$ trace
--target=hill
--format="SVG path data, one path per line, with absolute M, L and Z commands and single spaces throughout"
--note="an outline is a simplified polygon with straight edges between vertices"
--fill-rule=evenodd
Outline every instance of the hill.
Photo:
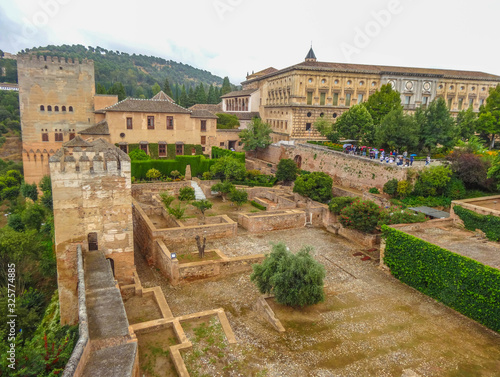
M 212 85 L 216 88 L 221 88 L 224 79 L 202 69 L 195 68 L 189 65 L 157 57 L 151 56 L 132 54 L 104 49 L 105 48 L 79 45 L 64 45 L 58 46 L 50 45 L 43 47 L 38 47 L 22 50 L 21 53 L 34 53 L 40 55 L 45 55 L 83 59 L 93 59 L 95 68 L 96 87 L 102 91 L 102 86 L 108 91 L 119 83 L 123 84 L 126 96 L 151 98 L 153 94 L 152 86 L 156 83 L 163 89 L 167 77 L 174 97 L 177 100 L 181 94 L 183 84 L 188 92 L 191 87 L 193 91 L 202 83 L 206 91 Z

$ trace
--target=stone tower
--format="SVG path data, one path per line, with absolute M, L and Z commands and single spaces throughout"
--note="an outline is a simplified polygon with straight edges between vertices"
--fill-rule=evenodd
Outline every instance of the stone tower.
M 89 143 L 78 136 L 64 144 L 50 159 L 50 173 L 52 181 L 52 187 L 54 214 L 55 240 L 61 320 L 61 324 L 75 324 L 78 319 L 77 275 L 76 264 L 76 244 L 82 244 L 83 251 L 101 250 L 109 260 L 116 279 L 121 284 L 132 284 L 134 267 L 131 181 L 131 165 L 130 158 L 118 148 L 101 139 Z
M 23 148 L 23 163 L 25 180 L 29 183 L 38 183 L 43 176 L 49 174 L 49 158 L 62 146 L 63 142 L 69 141 L 81 130 L 94 123 L 94 97 L 95 91 L 94 68 L 93 61 L 82 61 L 52 57 L 39 57 L 35 55 L 19 55 L 18 60 L 18 73 L 20 108 Z

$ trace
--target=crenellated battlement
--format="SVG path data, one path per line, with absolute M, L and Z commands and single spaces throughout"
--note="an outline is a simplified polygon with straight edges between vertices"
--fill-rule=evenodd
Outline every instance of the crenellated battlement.
M 69 58 L 53 56 L 47 56 L 31 54 L 25 54 L 23 55 L 18 55 L 17 62 L 18 60 L 18 65 L 28 66 L 35 67 L 43 67 L 47 66 L 47 68 L 52 65 L 55 66 L 74 66 L 85 65 L 93 67 L 94 65 L 94 60 L 84 59 L 80 61 L 76 58 Z

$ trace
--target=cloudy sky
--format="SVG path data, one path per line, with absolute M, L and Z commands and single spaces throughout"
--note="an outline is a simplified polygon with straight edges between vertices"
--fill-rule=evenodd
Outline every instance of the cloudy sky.
M 500 13 L 500 2 L 496 0 L 329 0 L 189 0 L 179 1 L 123 0 L 119 1 L 73 0 L 12 0 L 0 2 L 0 49 L 9 52 L 16 52 L 24 48 L 54 44 L 76 44 L 157 56 L 189 64 L 221 76 L 228 76 L 235 85 L 243 80 L 247 72 L 256 71 L 269 67 L 283 68 L 303 61 L 312 41 L 317 58 L 322 61 L 476 70 L 500 75 L 500 52 L 495 45 Z

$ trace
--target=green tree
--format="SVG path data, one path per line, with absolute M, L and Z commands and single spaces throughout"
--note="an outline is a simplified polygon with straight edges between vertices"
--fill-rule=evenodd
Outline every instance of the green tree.
M 500 190 L 500 153 L 499 152 L 492 163 L 492 166 L 489 168 L 488 173 L 488 178 L 491 178 L 495 180 L 497 185 L 497 189 Z
M 277 167 L 276 177 L 278 181 L 291 182 L 297 180 L 298 170 L 297 164 L 293 160 L 289 159 L 281 159 Z
M 209 88 L 207 98 L 207 102 L 210 104 L 215 104 L 219 103 L 219 99 L 215 89 L 213 85 L 211 84 Z
M 21 193 L 25 198 L 29 198 L 33 201 L 36 202 L 38 198 L 38 191 L 36 183 L 30 184 L 22 183 L 20 189 Z
M 248 202 L 248 194 L 245 190 L 233 189 L 229 194 L 229 200 L 234 203 L 236 204 L 238 210 L 244 203 Z
M 205 216 L 205 212 L 213 207 L 213 203 L 210 201 L 206 199 L 203 199 L 201 200 L 194 201 L 190 204 L 192 205 L 199 210 L 202 216 L 204 223 Z
M 456 136 L 458 140 L 466 141 L 475 134 L 475 132 L 477 125 L 477 114 L 473 110 L 471 106 L 467 110 L 463 110 L 458 113 L 456 120 Z
M 325 203 L 332 198 L 332 193 L 333 179 L 325 173 L 321 172 L 312 172 L 312 173 L 299 176 L 296 180 L 294 186 L 293 191 L 299 194 L 310 198 L 313 200 L 320 202 Z
M 223 202 L 225 202 L 228 194 L 235 190 L 235 186 L 230 182 L 228 181 L 224 181 L 226 182 L 221 182 L 216 184 L 211 187 L 211 191 L 219 193 L 222 198 Z
M 156 82 L 152 87 L 151 89 L 152 89 L 153 96 L 157 94 L 161 91 L 161 89 L 160 85 Z
M 239 127 L 240 125 L 239 119 L 236 115 L 223 113 L 216 113 L 217 118 L 218 116 L 217 123 L 217 129 L 234 129 Z
M 183 107 L 188 107 L 188 98 L 185 86 L 183 83 L 180 94 L 178 102 L 179 105 Z
M 179 203 L 175 206 L 171 206 L 167 208 L 168 213 L 173 216 L 177 219 L 180 220 L 184 215 L 186 208 Z
M 350 206 L 347 206 L 340 211 L 340 222 L 344 227 L 353 229 L 368 233 L 374 231 L 378 223 L 380 215 L 380 207 L 376 205 L 373 201 L 367 200 L 358 200 L 353 202 Z
M 397 91 L 393 90 L 391 84 L 384 85 L 378 90 L 373 94 L 369 96 L 368 100 L 365 102 L 363 104 L 371 115 L 373 122 L 375 126 L 379 125 L 384 117 L 392 111 L 402 109 L 400 93 Z
M 212 176 L 221 178 L 227 181 L 233 180 L 238 181 L 244 180 L 246 175 L 246 171 L 245 164 L 239 161 L 231 156 L 224 156 L 216 160 L 216 162 L 210 169 Z
M 411 150 L 417 148 L 419 140 L 419 133 L 418 124 L 413 116 L 404 114 L 401 106 L 396 109 L 393 110 L 383 118 L 375 133 L 375 141 L 377 146 L 391 149 L 406 150 Z
M 184 201 L 190 201 L 195 200 L 195 192 L 194 188 L 190 187 L 182 187 L 179 192 L 179 200 Z
M 150 180 L 156 180 L 160 178 L 161 177 L 161 173 L 159 170 L 152 168 L 153 169 L 149 169 L 146 173 L 146 178 Z
M 22 220 L 25 225 L 27 229 L 34 229 L 39 231 L 45 218 L 45 212 L 44 208 L 40 205 L 36 203 L 28 203 L 26 207 L 23 211 L 21 215 Z
M 362 140 L 363 143 L 369 144 L 373 142 L 374 136 L 374 124 L 371 115 L 363 104 L 359 104 L 353 106 L 339 117 L 335 125 L 341 137 L 348 139 L 358 140 Z
M 221 93 L 220 95 L 222 96 L 232 91 L 229 79 L 226 75 L 226 77 L 224 77 L 222 86 Z
M 305 246 L 295 255 L 290 252 L 284 243 L 280 243 L 273 246 L 271 254 L 266 256 L 263 262 L 257 265 L 253 265 L 253 272 L 250 279 L 255 282 L 258 288 L 261 293 L 273 293 L 277 302 L 285 305 L 303 307 L 307 305 L 313 305 L 318 303 L 324 301 L 323 281 L 325 277 L 325 270 L 323 266 L 313 259 L 310 253 L 314 249 L 309 246 Z
M 194 87 L 189 87 L 188 92 L 187 98 L 187 102 L 186 107 L 190 107 L 196 104 L 196 97 L 195 92 L 193 88 Z
M 162 201 L 167 210 L 175 199 L 175 196 L 171 195 L 166 191 L 164 191 L 159 194 Z
M 108 89 L 107 94 L 111 94 L 118 95 L 118 100 L 121 101 L 125 99 L 126 98 L 126 94 L 125 89 L 122 83 L 120 82 L 116 82 Z
M 173 100 L 174 96 L 168 79 L 169 78 L 165 78 L 164 86 L 163 89 L 164 93 L 171 97 Z
M 500 133 L 500 84 L 494 88 L 490 88 L 489 92 L 489 96 L 486 101 L 486 106 L 481 107 L 477 124 L 477 130 L 486 134 L 491 135 L 490 140 L 490 148 L 494 148 L 496 135 Z
M 418 108 L 415 114 L 415 118 L 419 126 L 419 136 L 420 134 L 419 147 L 420 150 L 426 150 L 429 152 L 434 149 L 440 144 L 448 148 L 452 148 L 454 143 L 454 121 L 450 114 L 445 101 L 443 98 L 436 98 L 426 109 Z
M 204 104 L 208 103 L 207 100 L 207 96 L 204 88 L 203 83 L 199 82 L 201 83 L 197 86 L 195 93 L 195 100 L 196 104 Z
M 130 154 L 128 154 L 132 162 L 133 161 L 141 161 L 150 160 L 150 156 L 148 156 L 142 149 L 136 148 L 138 149 L 133 149 L 133 150 L 128 153 Z
M 263 149 L 270 145 L 272 142 L 270 135 L 273 132 L 269 124 L 265 123 L 259 118 L 253 118 L 247 129 L 242 130 L 239 134 L 240 139 L 243 143 L 243 149 L 246 151 L 254 151 L 259 148 Z
M 414 187 L 414 194 L 421 196 L 435 196 L 442 195 L 447 185 L 451 178 L 452 174 L 450 167 L 440 165 L 442 166 L 434 166 L 424 170 L 420 173 L 416 183 Z
M 330 141 L 334 143 L 338 143 L 340 136 L 334 123 L 328 120 L 324 117 L 319 117 L 315 120 L 314 126 L 322 136 L 327 137 Z

